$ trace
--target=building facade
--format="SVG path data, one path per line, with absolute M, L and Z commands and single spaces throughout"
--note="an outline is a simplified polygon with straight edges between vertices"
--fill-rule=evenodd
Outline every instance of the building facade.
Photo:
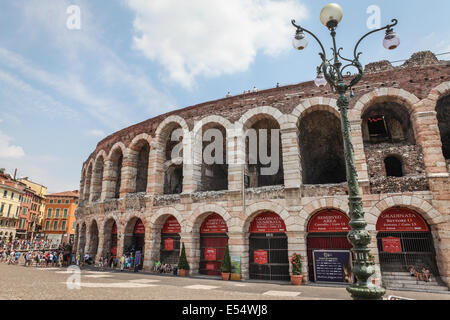
M 45 209 L 46 207 L 46 213 L 44 217 L 41 232 L 45 239 L 52 240 L 53 244 L 57 244 L 64 243 L 64 244 L 73 243 L 74 239 L 75 221 L 75 211 L 78 207 L 79 195 L 79 191 L 68 191 L 66 192 L 56 193 L 47 195 Z
M 34 192 L 36 198 L 33 199 L 35 206 L 32 207 L 36 209 L 36 223 L 34 228 L 34 232 L 39 232 L 44 217 L 45 209 L 45 200 L 47 191 L 47 187 L 40 184 L 32 181 L 27 177 L 18 180 L 23 183 Z
M 21 212 L 22 199 L 25 193 L 24 191 L 26 187 L 25 185 L 12 179 L 10 174 L 0 173 L 0 240 L 14 240 L 16 237 L 16 229 L 19 223 L 19 216 Z
M 205 103 L 159 116 L 122 130 L 102 140 L 83 165 L 80 186 L 80 205 L 76 213 L 75 250 L 88 253 L 96 258 L 126 254 L 141 250 L 143 254 L 143 268 L 149 271 L 156 261 L 162 260 L 176 263 L 181 241 L 185 244 L 192 273 L 217 275 L 225 246 L 229 244 L 231 256 L 239 260 L 243 279 L 288 280 L 290 269 L 288 257 L 294 253 L 302 254 L 304 279 L 315 282 L 315 250 L 348 251 L 351 247 L 346 238 L 348 230 L 348 199 L 340 117 L 335 96 L 328 87 L 316 88 L 312 82 L 298 84 L 251 93 Z M 363 79 L 354 90 L 349 112 L 355 156 L 366 220 L 372 236 L 371 248 L 377 273 L 375 277 L 382 280 L 386 271 L 407 270 L 410 264 L 429 267 L 434 275 L 449 286 L 450 282 L 450 196 L 449 173 L 450 66 L 448 62 L 440 61 L 430 52 L 421 52 L 414 55 L 401 66 L 395 67 L 386 61 L 369 64 Z M 202 135 L 212 128 L 223 137 L 224 162 L 209 163 L 202 156 L 212 138 Z M 267 174 L 270 165 L 266 160 L 249 157 L 251 149 L 258 154 L 265 144 L 273 159 L 279 159 L 277 170 Z M 256 132 L 255 140 L 245 139 L 249 128 Z

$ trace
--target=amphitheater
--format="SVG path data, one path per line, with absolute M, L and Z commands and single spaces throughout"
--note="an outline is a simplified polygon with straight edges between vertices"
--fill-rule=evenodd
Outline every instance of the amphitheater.
M 295 253 L 302 254 L 304 282 L 316 282 L 314 251 L 324 250 L 349 251 L 351 247 L 346 238 L 348 227 L 348 200 L 340 118 L 335 96 L 328 87 L 317 88 L 312 81 L 225 98 L 189 107 L 158 116 L 117 132 L 102 140 L 82 166 L 80 192 L 80 205 L 76 212 L 75 250 L 93 257 L 119 257 L 141 251 L 143 256 L 142 270 L 150 271 L 156 262 L 177 264 L 181 243 L 185 245 L 191 275 L 218 276 L 226 244 L 234 261 L 240 262 L 240 273 L 243 280 L 288 281 L 290 269 L 288 257 Z M 356 163 L 366 219 L 372 238 L 370 246 L 376 271 L 374 281 L 394 286 L 411 265 L 429 268 L 437 281 L 436 287 L 448 289 L 450 282 L 450 188 L 449 182 L 450 146 L 450 62 L 439 60 L 429 51 L 416 53 L 401 66 L 394 66 L 387 60 L 366 65 L 364 78 L 353 90 L 349 113 Z M 248 164 L 249 145 L 244 133 L 248 128 L 257 131 L 279 129 L 280 137 L 279 154 L 280 164 L 278 172 L 272 175 L 262 175 L 261 170 L 267 165 L 261 161 Z M 218 129 L 224 136 L 224 164 L 206 164 L 200 156 L 208 145 L 201 133 L 210 128 Z M 181 135 L 182 154 L 174 160 L 171 155 L 176 145 L 171 136 L 177 128 Z

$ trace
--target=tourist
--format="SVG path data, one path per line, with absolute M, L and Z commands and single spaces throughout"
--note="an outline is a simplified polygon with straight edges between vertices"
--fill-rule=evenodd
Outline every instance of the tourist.
M 431 281 L 431 277 L 430 272 L 425 266 L 422 269 L 422 277 L 425 282 L 429 282 Z
M 124 269 L 125 263 L 125 257 L 123 254 L 120 261 L 121 267 L 121 273 Z

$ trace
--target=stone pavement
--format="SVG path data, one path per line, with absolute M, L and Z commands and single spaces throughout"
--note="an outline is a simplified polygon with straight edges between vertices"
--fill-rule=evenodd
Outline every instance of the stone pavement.
M 285 283 L 270 283 L 239 281 L 226 281 L 191 277 L 185 278 L 147 274 L 110 271 L 95 271 L 91 269 L 83 269 L 79 275 L 65 268 L 48 268 L 24 267 L 20 265 L 12 265 L 0 264 L 0 299 L 15 300 L 116 300 L 351 300 L 344 287 L 295 286 Z M 394 295 L 412 299 L 427 300 L 450 300 L 450 294 L 392 291 L 388 291 L 388 295 Z

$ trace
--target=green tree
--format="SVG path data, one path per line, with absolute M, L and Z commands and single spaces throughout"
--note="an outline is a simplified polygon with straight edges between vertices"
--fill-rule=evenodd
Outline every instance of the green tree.
M 178 269 L 181 270 L 190 270 L 190 267 L 188 262 L 187 259 L 185 251 L 185 246 L 183 241 L 182 246 L 182 248 L 178 264 Z
M 227 243 L 225 253 L 223 258 L 221 268 L 221 272 L 226 273 L 230 273 L 232 269 L 231 260 L 231 258 L 229 252 L 229 247 Z

